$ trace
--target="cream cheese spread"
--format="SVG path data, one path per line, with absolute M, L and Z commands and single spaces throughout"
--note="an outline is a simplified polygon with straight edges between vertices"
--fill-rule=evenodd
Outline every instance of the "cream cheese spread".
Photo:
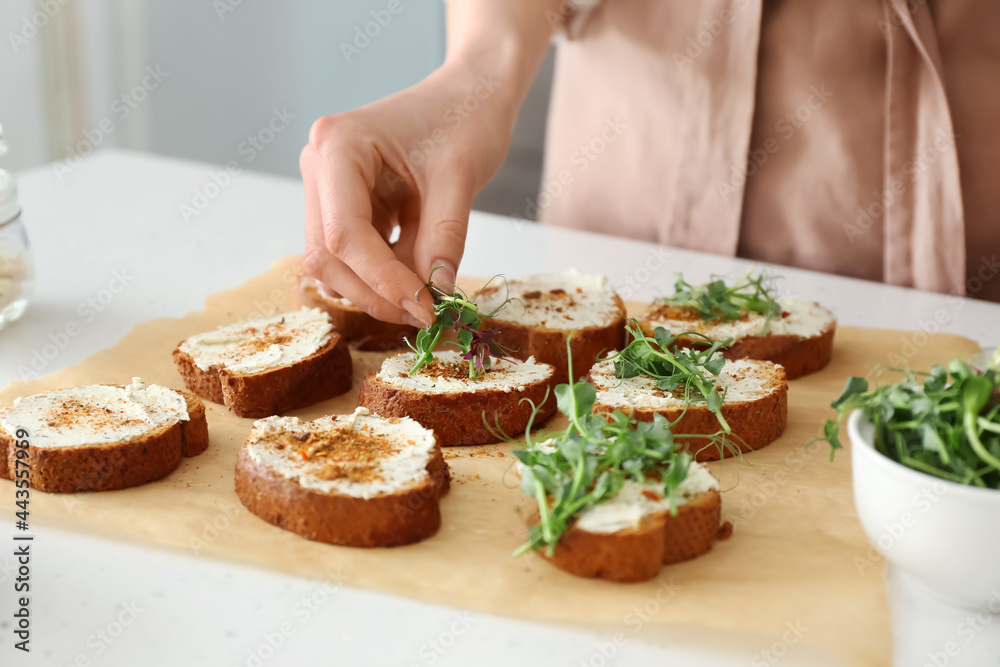
M 429 477 L 427 468 L 436 444 L 434 433 L 408 417 L 389 419 L 370 414 L 366 408 L 358 407 L 353 414 L 328 416 L 312 421 L 303 421 L 296 417 L 273 416 L 255 422 L 246 446 L 250 458 L 285 478 L 294 481 L 304 488 L 324 493 L 334 493 L 366 499 L 382 494 L 391 494 L 426 482 Z
M 617 408 L 648 408 L 659 410 L 683 408 L 685 404 L 683 395 L 675 396 L 658 389 L 657 380 L 643 375 L 622 379 L 615 377 L 613 360 L 607 359 L 596 364 L 591 370 L 591 381 L 597 390 L 597 402 Z M 714 377 L 716 386 L 725 391 L 724 404 L 757 400 L 780 389 L 780 385 L 772 383 L 775 368 L 781 366 L 771 362 L 748 359 L 741 359 L 727 362 L 718 376 L 707 375 L 710 379 Z
M 663 484 L 652 481 L 641 483 L 628 479 L 614 498 L 587 508 L 579 515 L 575 525 L 579 529 L 594 533 L 611 533 L 631 528 L 637 527 L 645 516 L 656 513 L 670 512 L 670 502 L 663 494 Z M 676 502 L 678 506 L 686 504 L 691 498 L 700 493 L 719 489 L 719 482 L 702 463 L 691 462 L 687 476 L 677 489 Z
M 413 367 L 415 355 L 411 353 L 403 353 L 387 358 L 383 363 L 376 377 L 388 385 L 431 394 L 473 393 L 487 389 L 499 389 L 507 393 L 524 391 L 526 386 L 550 379 L 554 373 L 553 366 L 535 361 L 534 357 L 515 363 L 493 359 L 491 369 L 474 380 L 469 380 L 466 362 L 462 361 L 462 354 L 454 350 L 446 350 L 433 353 L 435 364 L 429 364 L 412 376 L 407 375 Z
M 508 281 L 507 289 L 502 285 L 492 285 L 476 299 L 481 314 L 485 315 L 496 309 L 508 296 L 515 299 L 496 315 L 496 319 L 523 325 L 565 330 L 607 326 L 623 315 L 619 308 L 615 292 L 605 276 L 591 276 L 572 269 L 564 274 L 538 274 Z
M 0 411 L 0 426 L 13 437 L 20 427 L 29 431 L 31 445 L 37 447 L 69 447 L 123 442 L 143 435 L 157 428 L 189 419 L 186 400 L 179 392 L 154 384 L 146 384 L 139 378 L 133 378 L 132 383 L 124 387 L 97 385 L 55 390 L 17 399 L 12 407 Z
M 267 317 L 256 318 L 220 327 L 215 330 L 190 337 L 181 344 L 180 350 L 190 355 L 198 369 L 207 370 L 214 366 L 221 366 L 233 371 L 243 373 L 253 373 L 291 365 L 312 355 L 329 342 L 333 326 L 328 315 L 317 308 L 304 308 L 298 311 L 292 311 Z
M 811 301 L 786 296 L 778 300 L 783 310 L 782 315 L 772 318 L 765 331 L 765 315 L 749 311 L 743 319 L 735 320 L 716 320 L 709 322 L 698 320 L 671 319 L 656 316 L 654 307 L 649 318 L 650 324 L 655 327 L 663 327 L 675 335 L 687 331 L 694 331 L 704 333 L 716 340 L 731 338 L 738 340 L 745 337 L 767 335 L 788 335 L 808 338 L 820 335 L 825 330 L 835 321 L 835 317 L 831 311 Z

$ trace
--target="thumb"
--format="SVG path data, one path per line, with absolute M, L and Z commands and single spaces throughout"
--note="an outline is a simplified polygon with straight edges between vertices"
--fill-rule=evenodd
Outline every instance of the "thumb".
M 426 279 L 434 268 L 438 267 L 434 274 L 434 284 L 447 291 L 453 290 L 459 265 L 464 253 L 469 216 L 474 196 L 473 190 L 453 177 L 445 176 L 429 187 L 421 208 L 420 221 L 414 245 L 414 259 L 416 271 L 420 277 Z

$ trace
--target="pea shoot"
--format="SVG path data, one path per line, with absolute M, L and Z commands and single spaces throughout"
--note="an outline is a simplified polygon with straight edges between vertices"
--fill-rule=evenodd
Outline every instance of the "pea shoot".
M 642 375 L 656 380 L 658 388 L 662 391 L 673 393 L 681 389 L 685 408 L 678 420 L 684 416 L 691 403 L 705 403 L 710 411 L 715 414 L 723 430 L 729 434 L 731 430 L 721 411 L 725 395 L 719 391 L 716 381 L 726 362 L 720 351 L 732 343 L 731 339 L 716 341 L 699 332 L 684 332 L 674 335 L 663 327 L 656 327 L 653 337 L 648 337 L 643 333 L 636 320 L 632 319 L 625 327 L 631 342 L 622 350 L 609 357 L 614 361 L 615 376 L 621 380 Z M 674 348 L 675 342 L 682 337 L 703 339 L 709 347 L 687 348 Z
M 582 511 L 616 497 L 628 479 L 640 483 L 653 479 L 662 485 L 663 497 L 668 499 L 672 516 L 677 514 L 677 490 L 687 476 L 694 457 L 676 440 L 696 438 L 717 441 L 721 434 L 675 435 L 668 420 L 657 413 L 652 422 L 642 422 L 618 410 L 610 414 L 592 414 L 597 391 L 592 384 L 582 381 L 574 383 L 560 384 L 555 391 L 558 410 L 569 419 L 567 427 L 562 431 L 533 436 L 531 428 L 537 407 L 525 433 L 525 449 L 512 452 L 520 463 L 520 488 L 524 494 L 535 499 L 538 505 L 539 522 L 530 528 L 526 541 L 515 551 L 515 555 L 545 549 L 550 556 L 562 536 Z
M 947 366 L 935 365 L 928 374 L 896 369 L 886 370 L 903 374 L 902 380 L 871 389 L 864 378 L 853 377 L 848 380 L 842 395 L 831 404 L 839 415 L 825 423 L 823 440 L 831 445 L 831 459 L 840 447 L 839 431 L 846 413 L 858 408 L 875 425 L 875 447 L 880 453 L 908 467 L 946 480 L 979 487 L 1000 489 L 1000 369 L 995 364 L 982 373 L 976 373 L 964 362 L 954 359 Z
M 482 330 L 482 319 L 492 317 L 504 309 L 513 299 L 508 297 L 490 313 L 483 315 L 474 301 L 492 280 L 488 282 L 470 299 L 463 291 L 445 292 L 431 282 L 433 271 L 424 287 L 433 299 L 436 318 L 432 324 L 417 332 L 414 343 L 406 339 L 406 343 L 415 355 L 414 364 L 408 375 L 412 376 L 434 361 L 433 352 L 441 342 L 455 346 L 463 355 L 462 359 L 468 362 L 470 379 L 475 380 L 490 369 L 493 358 L 516 363 L 495 340 L 499 332 L 497 328 Z M 450 333 L 455 339 L 442 341 L 442 337 Z
M 747 312 L 756 312 L 765 316 L 764 330 L 766 330 L 771 320 L 781 315 L 783 309 L 777 299 L 777 292 L 774 285 L 776 278 L 766 273 L 753 277 L 753 266 L 741 278 L 731 285 L 727 285 L 723 277 L 713 275 L 711 281 L 705 285 L 693 285 L 684 280 L 681 274 L 675 273 L 674 296 L 659 298 L 658 303 L 671 306 L 686 306 L 694 309 L 702 320 L 709 322 L 720 320 L 738 320 Z

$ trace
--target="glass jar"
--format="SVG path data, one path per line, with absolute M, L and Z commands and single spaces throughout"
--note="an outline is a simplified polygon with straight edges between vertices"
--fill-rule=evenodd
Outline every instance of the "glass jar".
M 34 264 L 22 218 L 18 197 L 16 181 L 9 172 L 0 169 L 0 329 L 18 319 L 24 312 L 34 288 Z

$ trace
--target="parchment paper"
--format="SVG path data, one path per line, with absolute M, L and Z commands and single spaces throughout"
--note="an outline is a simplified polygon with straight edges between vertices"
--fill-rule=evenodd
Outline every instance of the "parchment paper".
M 873 366 L 901 353 L 916 370 L 977 350 L 975 342 L 952 335 L 920 335 L 917 348 L 912 333 L 842 327 L 837 333 L 834 360 L 825 371 L 790 383 L 788 430 L 777 442 L 742 459 L 710 465 L 723 482 L 723 516 L 735 524 L 733 536 L 700 559 L 666 568 L 653 582 L 626 585 L 587 580 L 565 574 L 532 554 L 516 559 L 510 555 L 525 535 L 522 516 L 529 507 L 508 470 L 513 460 L 510 444 L 445 450 L 455 483 L 442 504 L 443 526 L 434 538 L 403 548 L 366 550 L 315 543 L 270 525 L 247 512 L 234 493 L 234 460 L 253 420 L 237 418 L 221 406 L 207 402 L 211 441 L 208 452 L 183 462 L 168 478 L 140 487 L 115 492 L 60 495 L 35 492 L 31 499 L 32 521 L 185 551 L 191 555 L 223 557 L 320 579 L 336 576 L 348 585 L 382 590 L 409 597 L 524 618 L 586 625 L 620 635 L 670 642 L 706 642 L 740 652 L 750 664 L 770 664 L 764 655 L 823 655 L 853 665 L 889 664 L 891 635 L 882 564 L 864 535 L 852 503 L 849 450 L 840 452 L 832 464 L 822 443 L 807 449 L 804 444 L 817 435 L 848 375 L 866 375 Z M 53 388 L 105 382 L 126 383 L 132 377 L 183 389 L 170 354 L 181 339 L 221 324 L 291 308 L 295 258 L 285 258 L 266 273 L 233 290 L 208 297 L 204 310 L 179 319 L 160 319 L 138 325 L 115 346 L 48 377 L 0 389 L 0 405 L 9 405 L 15 397 Z M 382 363 L 380 353 L 354 353 L 355 387 L 350 393 L 294 413 L 304 418 L 353 411 L 362 376 Z M 0 506 L 13 510 L 13 483 L 0 480 Z

